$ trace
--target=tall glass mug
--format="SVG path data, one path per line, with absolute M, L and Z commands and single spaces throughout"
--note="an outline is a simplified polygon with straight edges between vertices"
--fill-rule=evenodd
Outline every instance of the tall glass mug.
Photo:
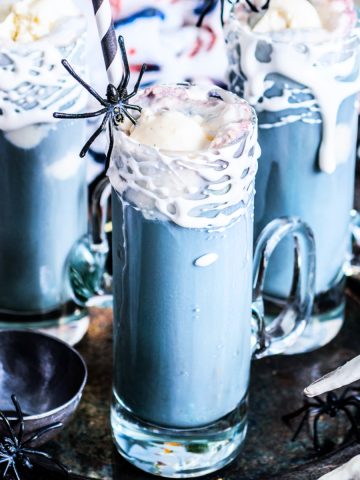
M 34 8 L 25 21 L 22 15 L 26 16 L 23 10 L 18 11 L 16 5 L 0 6 L 0 206 L 0 328 L 38 328 L 54 334 L 72 343 L 78 341 L 86 331 L 88 320 L 86 309 L 77 305 L 69 280 L 70 273 L 68 262 L 73 246 L 87 231 L 87 189 L 85 160 L 78 158 L 79 142 L 85 139 L 85 124 L 81 122 L 55 122 L 52 115 L 55 110 L 82 111 L 88 98 L 61 65 L 61 59 L 65 57 L 74 65 L 83 64 L 85 21 L 68 0 L 62 3 L 61 15 L 54 6 L 54 12 L 37 11 L 36 1 L 30 8 Z M 33 25 L 29 19 L 37 16 L 38 20 Z
M 348 2 L 298 0 L 284 4 L 283 17 L 275 15 L 280 2 L 270 2 L 269 10 L 258 10 L 262 13 L 251 12 L 245 2 L 235 5 L 225 28 L 229 62 L 229 78 L 231 90 L 248 100 L 255 107 L 259 121 L 259 138 L 262 154 L 256 181 L 255 220 L 256 238 L 268 222 L 280 216 L 299 216 L 313 229 L 317 250 L 316 279 L 316 295 L 311 321 L 302 338 L 289 353 L 311 350 L 327 343 L 337 334 L 343 322 L 344 312 L 344 271 L 350 257 L 350 212 L 353 202 L 358 115 L 356 105 L 360 77 L 359 32 L 355 11 Z M 264 294 L 274 312 L 281 307 L 289 291 L 293 252 L 291 242 L 286 238 L 275 254 L 265 283 Z M 275 18 L 293 18 L 285 25 L 274 23 Z
M 112 189 L 114 328 L 114 373 L 111 421 L 115 445 L 124 457 L 143 470 L 163 476 L 176 477 L 198 476 L 219 469 L 236 456 L 246 434 L 250 362 L 252 357 L 280 353 L 302 333 L 311 308 L 314 273 L 314 244 L 308 228 L 297 219 L 278 219 L 265 229 L 259 241 L 253 263 L 253 211 L 254 183 L 259 153 L 255 112 L 247 103 L 235 95 L 213 86 L 198 87 L 181 84 L 150 87 L 136 96 L 135 100 L 143 109 L 136 127 L 125 127 L 124 132 L 114 131 L 115 141 L 109 172 Z M 295 272 L 292 293 L 280 317 L 266 329 L 263 322 L 261 291 L 269 258 L 278 242 L 290 234 L 296 253 Z

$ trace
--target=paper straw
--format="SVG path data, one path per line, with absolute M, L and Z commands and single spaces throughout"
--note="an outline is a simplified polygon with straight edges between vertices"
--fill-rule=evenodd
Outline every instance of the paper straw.
M 109 82 L 115 86 L 118 87 L 122 79 L 123 69 L 121 57 L 115 31 L 112 20 L 111 9 L 109 0 L 92 0 L 96 21 L 98 32 L 100 38 L 103 55 Z

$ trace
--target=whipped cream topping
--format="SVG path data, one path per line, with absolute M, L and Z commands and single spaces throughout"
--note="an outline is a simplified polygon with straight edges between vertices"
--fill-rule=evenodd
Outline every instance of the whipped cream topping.
M 322 171 L 331 174 L 343 159 L 337 157 L 337 119 L 339 108 L 343 101 L 360 90 L 360 37 L 353 2 L 340 0 L 312 0 L 311 4 L 315 9 L 323 27 L 285 28 L 281 30 L 257 32 L 255 27 L 265 20 L 266 12 L 259 21 L 259 14 L 249 11 L 242 3 L 235 6 L 226 27 L 230 68 L 230 77 L 233 83 L 232 89 L 241 94 L 259 111 L 285 112 L 280 122 L 269 124 L 259 124 L 259 128 L 274 128 L 299 120 L 309 123 L 322 123 L 323 130 L 322 141 L 319 156 L 319 166 Z M 275 73 L 296 82 L 301 85 L 295 88 L 285 84 L 282 92 L 275 95 L 266 95 L 276 83 L 270 76 Z M 287 5 L 287 14 L 289 18 L 289 10 L 294 0 L 284 0 L 279 4 Z M 301 5 L 309 0 L 295 0 Z M 275 0 L 274 11 L 279 3 Z M 301 95 L 304 100 L 298 100 Z M 243 91 L 239 84 L 243 84 Z
M 56 27 L 60 23 L 68 18 L 79 16 L 80 13 L 71 0 L 52 1 L 46 0 L 23 0 L 10 2 L 5 0 L 5 4 L 0 8 L 0 39 L 10 39 L 15 42 L 27 43 L 37 40 L 51 33 Z
M 287 29 L 321 28 L 322 28 L 322 24 L 321 19 L 315 7 L 307 0 L 271 0 L 268 9 L 260 11 L 258 18 L 251 19 L 253 26 L 252 28 L 254 32 L 262 33 L 271 32 Z
M 62 0 L 58 2 L 51 0 L 23 0 L 18 2 L 5 1 L 0 10 L 0 130 L 10 131 L 36 124 L 57 122 L 52 115 L 54 111 L 78 112 L 86 106 L 87 94 L 66 71 L 60 61 L 66 57 L 82 77 L 85 69 L 77 66 L 83 63 L 85 24 L 85 20 L 70 0 Z
M 259 12 L 254 12 L 247 7 L 246 2 L 239 2 L 234 6 L 232 16 L 255 32 L 262 33 L 272 33 L 285 30 L 314 30 L 318 32 L 312 32 L 319 37 L 323 36 L 324 32 L 340 34 L 346 34 L 357 23 L 357 15 L 353 0 L 271 0 L 267 9 L 263 10 L 262 6 L 266 3 L 265 0 L 253 0 L 253 4 L 258 8 Z
M 125 201 L 142 210 L 145 218 L 170 220 L 183 227 L 194 228 L 222 228 L 234 221 L 245 212 L 254 195 L 254 182 L 259 154 L 256 118 L 254 111 L 246 102 L 235 95 L 210 85 L 201 87 L 182 84 L 150 87 L 138 94 L 132 102 L 144 108 L 135 127 L 128 123 L 122 131 L 114 129 L 115 141 L 108 175 L 113 186 Z

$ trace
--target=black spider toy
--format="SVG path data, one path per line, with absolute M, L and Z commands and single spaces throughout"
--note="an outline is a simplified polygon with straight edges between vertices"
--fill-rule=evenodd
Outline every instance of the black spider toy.
M 89 85 L 82 79 L 77 74 L 66 60 L 62 60 L 63 65 L 70 75 L 71 75 L 94 97 L 99 101 L 103 108 L 97 111 L 93 112 L 78 114 L 71 114 L 56 112 L 53 114 L 55 118 L 66 119 L 75 119 L 88 118 L 105 115 L 99 127 L 92 135 L 86 143 L 80 153 L 81 158 L 85 156 L 94 141 L 106 127 L 109 121 L 112 120 L 113 124 L 117 126 L 124 121 L 124 115 L 134 124 L 137 122 L 127 110 L 135 110 L 141 113 L 141 107 L 128 103 L 131 98 L 135 96 L 139 88 L 144 73 L 147 65 L 143 64 L 133 91 L 129 94 L 127 89 L 130 78 L 130 70 L 126 51 L 123 37 L 119 36 L 119 44 L 124 67 L 124 72 L 120 83 L 117 87 L 111 84 L 108 85 L 105 100 Z M 106 168 L 108 167 L 111 153 L 113 148 L 113 134 L 111 126 L 109 124 L 109 146 L 106 158 Z
M 326 415 L 332 418 L 336 417 L 339 412 L 343 412 L 346 416 L 351 426 L 350 432 L 355 432 L 356 440 L 360 442 L 360 433 L 352 411 L 349 407 L 353 407 L 360 413 L 360 389 L 351 387 L 345 389 L 339 397 L 333 392 L 329 392 L 324 400 L 319 397 L 315 397 L 312 399 L 304 398 L 304 406 L 294 412 L 282 417 L 285 423 L 290 427 L 290 421 L 296 417 L 304 413 L 303 417 L 300 422 L 291 440 L 295 441 L 309 417 L 313 414 L 313 441 L 314 449 L 318 452 L 322 451 L 319 440 L 318 429 L 318 423 L 322 415 Z M 349 396 L 348 394 L 352 392 Z
M 29 457 L 41 457 L 51 461 L 55 464 L 68 476 L 68 471 L 66 467 L 58 461 L 53 458 L 48 454 L 42 451 L 36 450 L 30 446 L 32 442 L 38 439 L 50 431 L 60 428 L 63 424 L 59 422 L 54 423 L 44 427 L 35 432 L 31 437 L 24 441 L 23 438 L 25 428 L 23 412 L 14 394 L 11 398 L 15 408 L 19 427 L 17 436 L 9 420 L 4 413 L 0 411 L 0 419 L 5 425 L 7 432 L 5 435 L 0 434 L 0 475 L 2 469 L 2 478 L 7 478 L 11 469 L 16 479 L 20 480 L 18 469 L 20 467 L 25 467 L 31 469 L 33 466 Z
M 219 0 L 206 0 L 203 8 L 200 13 L 199 18 L 196 25 L 197 27 L 201 27 L 203 21 L 206 15 L 215 7 Z M 244 0 L 252 12 L 258 13 L 262 10 L 268 9 L 271 0 L 267 0 L 260 10 L 249 0 Z M 225 0 L 220 0 L 221 6 L 221 24 L 224 25 L 224 16 Z M 241 0 L 227 0 L 233 6 Z

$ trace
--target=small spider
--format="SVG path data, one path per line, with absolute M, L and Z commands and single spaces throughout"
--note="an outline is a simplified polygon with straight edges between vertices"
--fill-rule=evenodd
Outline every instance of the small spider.
M 31 442 L 35 441 L 47 433 L 58 428 L 62 427 L 62 423 L 59 422 L 51 424 L 38 430 L 29 438 L 23 442 L 23 437 L 25 428 L 23 412 L 14 394 L 11 398 L 15 408 L 19 425 L 19 431 L 17 436 L 9 420 L 4 413 L 0 411 L 0 418 L 4 423 L 8 433 L 4 435 L 0 434 L 0 465 L 5 467 L 2 474 L 2 478 L 7 478 L 11 468 L 15 476 L 16 480 L 20 480 L 18 469 L 21 466 L 31 469 L 33 465 L 30 460 L 29 456 L 46 458 L 59 467 L 68 476 L 68 470 L 63 464 L 56 460 L 48 454 L 42 451 L 36 450 L 30 447 Z
M 206 0 L 204 6 L 199 15 L 198 20 L 196 24 L 197 27 L 201 27 L 201 26 L 206 15 L 207 15 L 211 12 L 218 2 L 218 0 Z M 249 7 L 252 12 L 258 13 L 262 10 L 267 10 L 271 0 L 267 0 L 260 10 L 249 0 L 244 0 Z M 220 0 L 221 8 L 221 23 L 224 27 L 224 18 L 225 0 Z M 238 4 L 240 0 L 227 0 L 232 5 Z
M 124 122 L 124 115 L 134 124 L 136 124 L 136 120 L 127 110 L 133 110 L 141 112 L 141 107 L 127 103 L 131 98 L 135 96 L 138 90 L 147 65 L 143 64 L 133 91 L 129 94 L 127 89 L 130 78 L 130 69 L 123 37 L 120 35 L 118 40 L 122 57 L 124 68 L 124 72 L 120 83 L 117 88 L 111 84 L 108 85 L 105 100 L 89 85 L 82 79 L 79 76 L 65 59 L 61 60 L 63 65 L 70 75 L 71 75 L 104 107 L 98 111 L 79 114 L 72 114 L 56 112 L 52 115 L 56 118 L 63 119 L 75 119 L 88 118 L 105 115 L 99 127 L 92 135 L 86 143 L 80 153 L 80 157 L 84 157 L 92 144 L 105 128 L 110 120 L 117 126 Z M 111 125 L 109 125 L 109 146 L 106 158 L 106 170 L 108 166 L 114 142 Z
M 292 419 L 304 413 L 303 417 L 300 422 L 291 440 L 295 441 L 309 417 L 310 415 L 314 415 L 313 424 L 313 441 L 314 449 L 318 452 L 322 451 L 319 440 L 318 429 L 318 423 L 322 415 L 327 415 L 332 418 L 337 417 L 339 412 L 344 412 L 351 426 L 350 431 L 354 431 L 357 441 L 360 441 L 360 434 L 353 413 L 349 407 L 353 407 L 360 413 L 360 397 L 359 393 L 360 389 L 351 387 L 345 389 L 339 397 L 333 392 L 327 393 L 325 401 L 319 397 L 315 397 L 310 400 L 305 397 L 303 407 L 293 412 L 282 417 L 284 422 L 289 426 Z M 348 394 L 352 392 L 349 396 Z

